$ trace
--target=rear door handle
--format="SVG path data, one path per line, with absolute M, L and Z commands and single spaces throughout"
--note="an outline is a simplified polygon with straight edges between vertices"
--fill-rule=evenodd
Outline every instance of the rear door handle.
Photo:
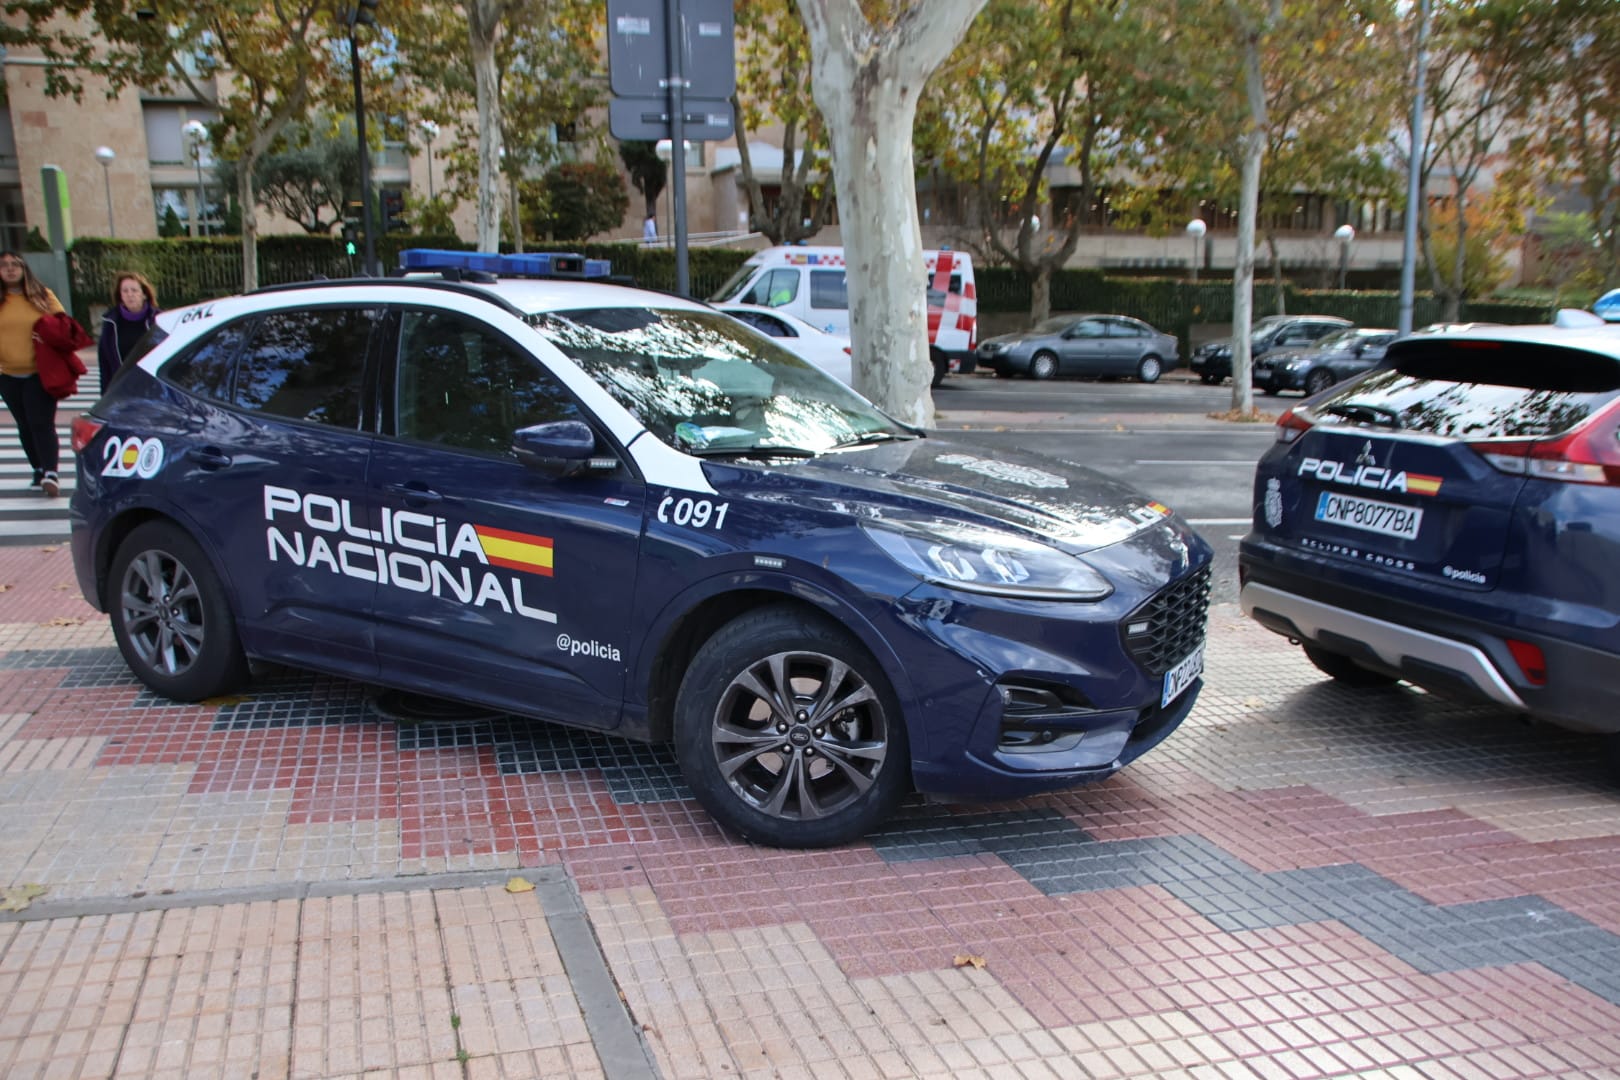
M 444 497 L 439 493 L 418 482 L 386 484 L 384 490 L 392 494 L 402 496 L 407 502 L 419 505 L 435 503 L 442 501 Z
M 209 470 L 218 470 L 228 467 L 232 462 L 232 457 L 215 447 L 194 448 L 191 455 L 200 467 Z

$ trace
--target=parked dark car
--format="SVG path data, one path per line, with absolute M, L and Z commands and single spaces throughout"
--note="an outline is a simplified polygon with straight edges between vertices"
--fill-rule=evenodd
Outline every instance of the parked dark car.
M 1163 333 L 1142 321 L 1125 316 L 1092 314 L 1053 316 L 1027 331 L 995 337 L 980 343 L 976 353 L 978 363 L 995 371 L 998 376 L 1025 375 L 1041 380 L 1057 375 L 1102 375 L 1133 376 L 1144 382 L 1156 382 L 1162 373 L 1179 365 L 1179 344 L 1175 336 Z
M 1260 319 L 1251 326 L 1250 337 L 1251 359 L 1257 358 L 1276 348 L 1309 346 L 1328 334 L 1354 325 L 1348 320 L 1330 316 L 1268 316 Z M 1232 375 L 1232 339 L 1228 337 L 1209 341 L 1193 350 L 1189 367 L 1206 384 L 1217 384 Z
M 1430 690 L 1488 701 L 1559 726 L 1607 735 L 1607 748 L 1620 757 L 1620 500 L 1620 332 L 1535 326 L 1404 337 L 1390 346 L 1384 367 L 1286 412 L 1277 425 L 1277 441 L 1259 462 L 1254 489 L 1254 525 L 1239 549 L 1243 610 L 1267 627 L 1302 644 L 1307 657 L 1322 671 L 1349 686 L 1376 686 L 1403 679 Z
M 1347 328 L 1330 334 L 1308 348 L 1276 348 L 1254 361 L 1251 377 L 1252 384 L 1272 396 L 1284 390 L 1300 390 L 1309 395 L 1320 393 L 1333 385 L 1377 367 L 1388 347 L 1399 335 L 1395 329 Z

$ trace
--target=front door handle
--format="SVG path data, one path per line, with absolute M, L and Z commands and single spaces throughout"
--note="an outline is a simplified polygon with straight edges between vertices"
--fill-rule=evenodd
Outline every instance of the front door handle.
M 419 505 L 435 503 L 442 501 L 444 496 L 419 482 L 405 482 L 385 485 L 384 490 L 392 494 L 403 497 L 408 504 Z
M 201 468 L 212 471 L 228 467 L 232 462 L 233 458 L 216 447 L 208 446 L 194 449 L 191 455 Z

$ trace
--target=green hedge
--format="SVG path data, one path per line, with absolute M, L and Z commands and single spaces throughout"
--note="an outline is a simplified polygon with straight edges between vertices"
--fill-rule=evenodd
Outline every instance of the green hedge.
M 76 317 L 88 324 L 91 308 L 108 304 L 115 274 L 126 269 L 141 271 L 153 281 L 163 307 L 171 308 L 238 292 L 242 288 L 240 242 L 237 238 L 177 239 L 144 241 L 81 240 L 73 247 L 70 259 Z M 1134 316 L 1189 341 L 1192 325 L 1231 322 L 1233 306 L 1230 280 L 1189 281 L 1166 278 L 1113 278 L 1096 270 L 1070 269 L 1054 273 L 1050 289 L 1053 312 L 1099 311 Z M 339 238 L 294 235 L 262 237 L 259 243 L 260 284 L 267 285 L 352 275 L 358 271 L 358 259 L 348 257 Z M 1288 312 L 1336 315 L 1366 326 L 1396 326 L 1400 297 L 1393 291 L 1313 290 L 1287 287 L 1286 302 Z M 531 245 L 526 250 L 575 252 L 610 261 L 615 274 L 626 275 L 646 289 L 675 290 L 674 249 L 643 247 L 636 243 Z M 1019 270 L 984 266 L 975 273 L 980 313 L 1028 313 L 1030 303 L 1030 282 Z M 726 248 L 692 248 L 688 252 L 689 290 L 694 297 L 709 298 L 753 252 Z M 1546 305 L 1528 301 L 1474 301 L 1463 305 L 1463 320 L 1515 323 L 1547 322 L 1554 312 Z M 398 265 L 398 251 L 405 247 L 471 248 L 456 238 L 394 235 L 382 238 L 377 255 L 384 268 Z M 1423 293 L 1415 298 L 1413 324 L 1418 326 L 1440 320 L 1441 304 L 1431 296 Z M 1264 280 L 1256 282 L 1254 307 L 1257 316 L 1275 311 L 1274 288 Z

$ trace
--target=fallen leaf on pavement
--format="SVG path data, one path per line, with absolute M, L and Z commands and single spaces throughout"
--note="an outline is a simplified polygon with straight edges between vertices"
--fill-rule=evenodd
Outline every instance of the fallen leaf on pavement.
M 954 957 L 953 965 L 959 968 L 972 966 L 971 967 L 982 969 L 986 967 L 987 961 L 982 955 L 959 954 Z
M 44 546 L 39 548 L 38 550 L 45 553 L 54 553 L 60 549 L 60 545 L 53 545 L 49 546 Z
M 75 626 L 80 625 L 84 622 L 83 618 L 59 616 L 52 619 L 42 625 L 51 626 Z
M 536 885 L 521 877 L 511 877 L 505 885 L 505 890 L 510 893 L 522 893 L 534 891 Z
M 11 584 L 0 584 L 0 593 L 6 592 L 11 590 L 15 586 Z
M 1257 697 L 1248 697 L 1243 700 L 1242 704 L 1247 708 L 1263 708 L 1265 704 L 1264 700 Z
M 0 911 L 21 911 L 29 907 L 33 900 L 45 894 L 48 890 L 45 886 L 37 884 L 23 884 L 0 889 Z
M 232 706 L 244 703 L 248 698 L 243 695 L 228 695 L 204 699 L 198 703 L 202 706 L 214 708 Z

